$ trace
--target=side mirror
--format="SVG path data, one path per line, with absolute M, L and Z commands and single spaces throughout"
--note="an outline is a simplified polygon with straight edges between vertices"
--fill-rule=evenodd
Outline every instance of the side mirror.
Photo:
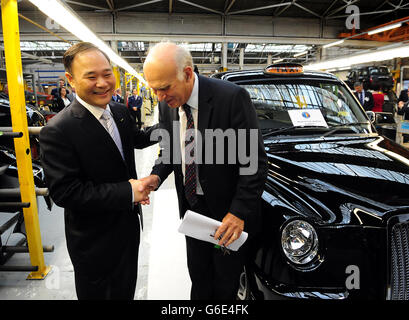
M 375 113 L 372 111 L 366 111 L 366 115 L 367 115 L 371 123 L 374 123 L 376 119 Z

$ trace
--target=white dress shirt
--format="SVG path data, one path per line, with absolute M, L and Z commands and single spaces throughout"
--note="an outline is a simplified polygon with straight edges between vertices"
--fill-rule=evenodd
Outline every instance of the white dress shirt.
M 65 106 L 68 106 L 71 102 L 67 97 L 63 97 L 62 99 L 64 103 Z
M 194 123 L 194 128 L 196 133 L 198 130 L 198 119 L 199 97 L 199 81 L 198 76 L 194 72 L 194 84 L 192 92 L 187 102 L 186 103 L 191 107 L 191 111 Z M 182 106 L 178 108 L 179 110 L 180 133 L 182 166 L 182 172 L 185 181 L 185 140 L 187 119 L 186 114 Z M 196 194 L 202 195 L 204 194 L 200 184 L 199 179 L 198 165 L 196 163 L 196 173 L 197 183 Z M 196 147 L 197 151 L 197 139 L 195 139 Z M 197 155 L 197 152 L 194 153 Z
M 87 109 L 101 124 L 105 130 L 107 130 L 104 124 L 103 123 L 103 119 L 101 119 L 101 117 L 104 112 L 106 110 L 100 107 L 91 105 L 84 101 L 77 95 L 76 97 L 77 101 Z M 118 136 L 120 136 L 119 133 L 118 129 L 114 120 L 113 123 L 114 130 L 118 131 Z M 112 113 L 108 104 L 107 104 L 106 108 L 112 115 Z M 134 194 L 132 190 L 132 204 L 134 201 Z M 123 150 L 118 150 L 122 153 L 123 153 Z

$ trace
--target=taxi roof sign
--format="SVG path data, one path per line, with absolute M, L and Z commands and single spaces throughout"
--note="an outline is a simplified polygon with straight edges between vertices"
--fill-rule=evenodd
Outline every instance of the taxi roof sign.
M 267 66 L 264 70 L 265 73 L 271 74 L 290 75 L 299 74 L 303 73 L 303 65 L 295 63 L 279 63 Z

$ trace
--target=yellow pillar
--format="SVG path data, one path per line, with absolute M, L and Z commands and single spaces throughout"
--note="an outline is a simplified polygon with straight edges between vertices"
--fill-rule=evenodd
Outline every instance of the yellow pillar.
M 24 84 L 22 70 L 19 30 L 18 11 L 17 0 L 2 0 L 1 5 L 4 46 L 11 113 L 12 124 L 14 132 L 23 132 L 23 137 L 14 139 L 20 189 L 22 202 L 29 202 L 31 207 L 23 209 L 26 231 L 31 263 L 34 266 L 38 266 L 38 270 L 29 274 L 28 279 L 43 279 L 50 270 L 50 267 L 45 266 L 38 215 L 37 205 L 29 141 L 28 126 L 25 105 Z
M 138 78 L 136 78 L 137 82 L 137 86 L 138 96 L 140 93 L 141 83 Z
M 118 67 L 116 66 L 114 67 L 113 68 L 113 72 L 116 79 L 116 86 L 115 90 L 116 89 L 120 88 L 121 84 L 120 77 L 120 72 Z

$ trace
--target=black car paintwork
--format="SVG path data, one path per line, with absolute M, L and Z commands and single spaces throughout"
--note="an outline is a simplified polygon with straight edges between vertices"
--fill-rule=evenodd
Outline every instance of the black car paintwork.
M 266 140 L 266 149 L 269 159 L 269 175 L 263 195 L 264 227 L 262 245 L 252 268 L 255 272 L 284 290 L 307 288 L 314 288 L 317 293 L 324 288 L 336 290 L 350 297 L 382 298 L 386 296 L 387 257 L 386 252 L 386 228 L 388 219 L 393 216 L 395 211 L 409 210 L 409 191 L 407 185 L 409 181 L 409 166 L 395 159 L 408 154 L 407 150 L 382 137 L 374 135 L 352 139 L 341 138 L 314 142 L 309 139 L 295 143 L 283 142 L 271 144 Z M 301 218 L 313 223 L 317 230 L 320 243 L 319 257 L 312 263 L 304 267 L 296 266 L 288 262 L 281 252 L 279 234 L 285 220 Z M 360 289 L 345 294 L 346 268 L 351 265 L 356 265 L 362 271 Z
M 246 266 L 247 283 L 251 298 L 262 299 L 316 298 L 321 299 L 387 299 L 388 295 L 390 253 L 388 247 L 388 222 L 409 212 L 409 151 L 391 140 L 377 134 L 372 126 L 369 134 L 359 134 L 340 132 L 324 137 L 316 134 L 267 136 L 264 141 L 269 163 L 269 172 L 262 198 L 263 220 L 259 246 L 253 261 Z M 302 266 L 291 263 L 284 255 L 281 248 L 281 231 L 286 223 L 293 219 L 305 219 L 315 227 L 319 240 L 318 256 L 309 264 Z M 296 80 L 304 79 L 333 81 L 340 85 L 346 86 L 334 76 L 329 74 L 309 72 L 299 75 L 283 76 L 267 75 L 260 71 L 223 73 L 219 78 L 241 84 Z M 348 266 L 357 266 L 359 270 L 359 288 L 347 290 Z

